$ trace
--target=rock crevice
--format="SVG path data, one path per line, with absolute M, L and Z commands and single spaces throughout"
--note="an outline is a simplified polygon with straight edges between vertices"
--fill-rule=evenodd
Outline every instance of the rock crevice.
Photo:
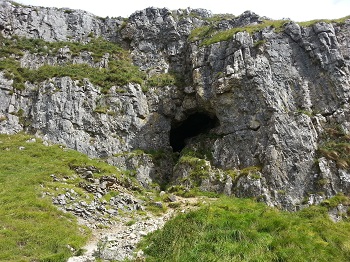
M 283 26 L 269 26 L 258 28 L 266 19 L 248 11 L 237 17 L 218 17 L 203 9 L 176 10 L 149 8 L 136 12 L 126 20 L 121 18 L 100 18 L 84 11 L 65 9 L 16 6 L 9 2 L 2 2 L 0 6 L 0 30 L 5 39 L 13 39 L 17 36 L 54 42 L 61 41 L 87 43 L 99 37 L 128 48 L 133 62 L 153 84 L 147 87 L 137 82 L 115 84 L 109 88 L 86 79 L 78 80 L 68 76 L 57 76 L 35 83 L 25 82 L 22 89 L 15 89 L 16 75 L 9 76 L 5 69 L 0 72 L 0 132 L 9 134 L 28 131 L 53 142 L 62 144 L 94 157 L 107 158 L 110 163 L 135 170 L 137 178 L 143 186 L 150 187 L 153 183 L 177 185 L 182 184 L 186 187 L 252 197 L 263 200 L 268 204 L 294 210 L 306 204 L 317 203 L 340 192 L 348 194 L 350 189 L 348 178 L 350 162 L 348 153 L 343 153 L 341 146 L 330 147 L 340 142 L 332 130 L 336 130 L 344 143 L 349 143 L 346 137 L 350 132 L 349 102 L 350 90 L 349 19 L 339 23 L 319 22 L 309 26 L 303 26 L 286 20 Z M 11 55 L 24 68 L 39 69 L 44 65 L 59 66 L 83 64 L 104 71 L 117 58 L 109 56 L 108 52 L 94 61 L 93 52 L 87 51 L 74 54 L 66 47 L 47 55 L 23 49 L 24 56 Z M 181 131 L 179 123 L 186 123 L 186 118 L 191 123 Z M 179 153 L 171 158 L 173 150 Z M 246 26 L 259 29 L 250 31 Z

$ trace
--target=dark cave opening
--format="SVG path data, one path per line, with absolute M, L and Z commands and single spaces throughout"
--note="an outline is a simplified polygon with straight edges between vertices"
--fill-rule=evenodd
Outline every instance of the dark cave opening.
M 211 129 L 219 125 L 219 121 L 216 116 L 212 116 L 206 113 L 201 112 L 197 112 L 189 116 L 188 118 L 181 122 L 176 124 L 172 128 L 170 132 L 170 144 L 174 152 L 180 152 L 186 145 L 186 140 L 193 137 L 197 136 L 202 133 L 207 133 Z

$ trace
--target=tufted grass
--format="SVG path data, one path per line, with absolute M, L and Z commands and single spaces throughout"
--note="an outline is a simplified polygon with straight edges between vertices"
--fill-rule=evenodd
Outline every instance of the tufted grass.
M 284 25 L 289 21 L 285 20 L 265 20 L 261 23 L 248 25 L 247 26 L 234 28 L 222 31 L 218 31 L 215 27 L 216 23 L 221 20 L 217 18 L 216 19 L 210 20 L 211 24 L 193 29 L 189 37 L 189 41 L 196 41 L 200 40 L 200 46 L 208 46 L 220 42 L 225 41 L 229 41 L 236 33 L 241 32 L 246 32 L 252 34 L 262 30 L 268 27 L 274 28 L 276 33 L 282 32 L 284 28 Z M 350 18 L 350 15 L 342 18 L 329 20 L 330 19 L 318 19 L 309 21 L 301 22 L 297 22 L 300 26 L 307 27 L 312 26 L 317 23 L 320 22 L 343 24 Z M 264 42 L 260 42 L 255 45 L 261 45 Z
M 309 21 L 301 22 L 297 22 L 300 26 L 307 27 L 313 26 L 315 24 L 321 22 L 330 23 L 334 23 L 340 25 L 345 23 L 346 21 L 346 20 L 350 19 L 350 16 L 347 16 L 342 18 L 336 19 L 317 19 Z
M 330 160 L 334 161 L 336 163 L 337 167 L 346 170 L 350 170 L 350 135 L 344 133 L 340 127 L 326 128 L 323 134 L 321 138 L 320 145 L 318 151 L 317 151 L 319 155 L 325 157 Z
M 249 25 L 243 27 L 239 27 L 226 30 L 222 31 L 218 31 L 215 29 L 215 25 L 199 27 L 194 29 L 189 36 L 189 40 L 192 41 L 201 40 L 200 46 L 208 46 L 218 42 L 227 41 L 231 39 L 236 33 L 241 32 L 246 32 L 250 34 L 260 31 L 265 28 L 270 27 L 274 28 L 277 33 L 283 30 L 284 24 L 289 21 L 283 20 L 264 20 L 262 23 Z
M 59 211 L 52 203 L 51 197 L 42 195 L 43 192 L 53 192 L 61 187 L 68 188 L 72 187 L 79 192 L 76 185 L 53 183 L 50 175 L 54 173 L 58 177 L 72 176 L 74 172 L 69 166 L 83 166 L 92 165 L 101 170 L 100 175 L 119 174 L 117 169 L 101 161 L 91 160 L 86 156 L 73 150 L 68 150 L 59 146 L 44 146 L 39 138 L 34 144 L 25 142 L 32 137 L 24 134 L 12 135 L 6 135 L 0 134 L 0 261 L 43 261 L 62 262 L 72 255 L 81 253 L 81 248 L 89 236 L 89 230 L 78 226 L 76 218 L 70 214 Z M 75 248 L 72 252 L 69 247 Z M 21 151 L 19 147 L 25 147 Z
M 166 224 L 163 229 L 150 234 L 140 245 L 147 257 L 146 261 L 170 261 L 174 262 L 217 261 L 296 261 L 350 261 L 350 222 L 333 223 L 328 217 L 327 208 L 320 206 L 314 206 L 295 213 L 284 212 L 253 201 L 248 199 L 238 199 L 226 197 L 221 197 L 220 199 L 197 210 L 186 214 L 181 214 Z
M 76 42 L 47 42 L 41 39 L 30 39 L 13 35 L 11 39 L 3 37 L 0 33 L 0 44 L 2 44 L 0 51 L 0 71 L 4 71 L 5 78 L 13 80 L 13 87 L 18 90 L 25 90 L 25 82 L 35 83 L 39 83 L 54 77 L 62 77 L 67 76 L 80 81 L 86 78 L 93 84 L 101 87 L 103 92 L 107 92 L 113 86 L 122 86 L 128 83 L 136 83 L 141 85 L 144 91 L 148 91 L 148 87 L 176 85 L 181 87 L 185 85 L 183 77 L 173 72 L 154 75 L 151 77 L 147 77 L 146 73 L 141 71 L 137 66 L 133 65 L 129 52 L 116 44 L 101 38 L 92 38 L 90 42 L 84 44 Z M 73 64 L 69 62 L 61 65 L 44 65 L 36 69 L 32 69 L 21 67 L 19 60 L 26 52 L 43 56 L 58 56 L 59 50 L 64 47 L 69 47 L 71 57 L 78 56 L 83 52 L 88 52 L 92 57 L 94 63 L 99 62 L 106 53 L 110 54 L 107 68 L 100 68 L 97 66 L 91 66 L 87 64 Z
M 122 86 L 130 82 L 137 83 L 143 85 L 146 79 L 146 74 L 140 71 L 139 68 L 133 65 L 129 53 L 118 45 L 100 38 L 94 38 L 89 42 L 85 44 L 74 42 L 46 42 L 41 39 L 29 39 L 22 37 L 15 36 L 11 39 L 7 39 L 0 35 L 0 42 L 3 47 L 0 51 L 0 56 L 3 57 L 0 61 L 0 70 L 3 70 L 6 78 L 14 80 L 13 85 L 16 90 L 25 90 L 25 82 L 38 83 L 54 77 L 60 77 L 67 76 L 77 80 L 89 79 L 94 84 L 101 87 L 104 91 L 108 91 L 112 86 L 117 85 Z M 108 64 L 108 68 L 104 68 L 92 67 L 86 64 L 74 64 L 70 63 L 55 66 L 49 65 L 45 65 L 36 69 L 22 68 L 17 58 L 22 57 L 25 51 L 43 56 L 50 55 L 58 55 L 59 49 L 64 47 L 69 47 L 71 56 L 77 56 L 82 52 L 89 52 L 93 58 L 94 62 L 98 62 L 107 52 L 111 57 Z

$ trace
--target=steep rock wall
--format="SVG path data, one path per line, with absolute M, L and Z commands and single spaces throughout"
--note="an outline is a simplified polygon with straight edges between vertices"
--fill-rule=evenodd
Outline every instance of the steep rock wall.
M 270 26 L 252 33 L 245 31 L 235 33 L 227 40 L 206 45 L 199 39 L 193 39 L 190 35 L 195 28 L 210 25 L 214 16 L 208 11 L 200 9 L 171 11 L 167 9 L 150 8 L 134 13 L 126 22 L 121 19 L 101 19 L 85 12 L 29 7 L 16 7 L 6 2 L 0 8 L 0 27 L 4 36 L 19 35 L 51 41 L 89 41 L 89 32 L 129 47 L 134 63 L 150 77 L 170 72 L 181 76 L 182 84 L 145 89 L 134 83 L 112 87 L 107 94 L 87 80 L 80 84 L 68 77 L 55 77 L 39 84 L 27 83 L 24 91 L 13 90 L 12 81 L 1 75 L 0 98 L 0 132 L 13 133 L 25 130 L 35 133 L 51 141 L 64 144 L 94 157 L 108 157 L 110 162 L 126 168 L 136 169 L 138 179 L 146 186 L 157 180 L 189 188 L 197 186 L 204 190 L 212 190 L 240 196 L 253 196 L 270 204 L 292 210 L 306 204 L 317 203 L 340 192 L 349 193 L 350 174 L 346 156 L 332 156 L 319 149 L 331 140 L 347 139 L 350 129 L 349 103 L 350 81 L 349 67 L 350 59 L 350 24 L 349 19 L 342 24 L 321 22 L 307 27 L 286 21 L 282 31 Z M 171 150 L 169 136 L 171 130 L 197 111 L 218 119 L 218 124 L 202 136 L 187 139 L 185 150 L 193 150 L 196 154 L 193 159 L 185 158 L 185 153 L 181 153 L 178 161 L 168 157 Z M 215 26 L 215 30 L 222 31 L 244 26 L 261 24 L 264 19 L 251 12 L 246 12 L 238 17 L 222 18 Z M 34 54 L 28 54 L 21 59 L 21 66 L 35 68 L 50 62 Z M 167 152 L 159 163 L 148 154 L 143 156 L 127 153 L 136 149 L 155 150 Z M 338 130 L 333 136 L 329 134 L 331 130 Z M 107 55 L 104 64 L 109 64 Z

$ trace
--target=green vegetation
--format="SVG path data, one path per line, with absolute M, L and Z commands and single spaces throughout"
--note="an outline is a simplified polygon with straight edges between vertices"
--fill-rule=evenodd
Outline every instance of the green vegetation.
M 176 195 L 187 198 L 196 197 L 203 197 L 215 198 L 219 197 L 220 194 L 215 192 L 208 191 L 204 191 L 200 190 L 201 189 L 197 187 L 191 188 L 190 189 L 182 185 L 178 185 L 174 186 L 170 186 L 172 187 L 168 188 L 168 192 L 173 193 Z
M 0 52 L 0 71 L 3 71 L 6 78 L 13 79 L 13 87 L 18 90 L 25 90 L 25 82 L 38 83 L 54 77 L 62 77 L 66 76 L 70 77 L 74 80 L 82 80 L 86 78 L 90 80 L 92 84 L 102 87 L 102 92 L 107 92 L 112 86 L 117 85 L 122 86 L 130 82 L 141 84 L 144 91 L 147 91 L 149 86 L 159 86 L 174 85 L 183 86 L 184 82 L 183 78 L 175 73 L 157 74 L 147 79 L 146 74 L 133 65 L 129 53 L 116 44 L 100 38 L 92 38 L 90 42 L 83 44 L 75 42 L 46 42 L 40 39 L 30 39 L 15 36 L 10 39 L 4 37 L 0 34 L 0 42 L 2 45 Z M 30 53 L 44 56 L 49 55 L 58 55 L 60 48 L 68 47 L 71 56 L 78 56 L 83 52 L 89 52 L 95 63 L 101 60 L 106 53 L 110 54 L 110 57 L 107 68 L 92 67 L 86 64 L 73 64 L 69 62 L 63 65 L 52 66 L 48 65 L 40 66 L 37 70 L 21 67 L 18 60 L 26 51 Z
M 38 138 L 35 142 L 25 142 L 32 138 L 25 134 L 12 135 L 0 135 L 0 261 L 66 261 L 71 255 L 79 253 L 89 234 L 88 230 L 78 227 L 76 218 L 69 214 L 59 211 L 52 203 L 51 196 L 60 194 L 68 188 L 72 188 L 86 199 L 88 193 L 77 186 L 82 179 L 75 176 L 74 167 L 83 166 L 95 166 L 100 172 L 94 176 L 114 175 L 120 176 L 121 172 L 101 161 L 93 160 L 84 155 L 73 150 L 68 150 L 59 146 L 44 146 Z M 52 182 L 51 174 L 60 179 L 65 179 L 65 183 Z M 43 192 L 51 193 L 48 197 Z M 70 247 L 74 248 L 75 252 L 71 251 Z
M 147 257 L 145 261 L 169 261 L 173 262 L 200 261 L 278 261 L 350 261 L 350 247 L 349 243 L 350 233 L 350 222 L 333 223 L 328 217 L 326 207 L 314 206 L 295 213 L 284 212 L 247 199 L 238 199 L 222 197 L 216 201 L 197 210 L 186 214 L 182 214 L 167 223 L 162 230 L 157 231 L 147 236 L 140 246 L 144 250 Z
M 120 27 L 119 30 L 121 30 L 125 28 L 127 26 L 128 22 L 128 18 L 124 18 L 123 21 L 123 22 Z
M 343 193 L 339 193 L 333 197 L 323 201 L 321 204 L 322 206 L 326 206 L 328 208 L 334 208 L 341 204 L 344 205 L 349 206 L 350 204 L 349 197 L 345 196 Z
M 238 28 L 234 28 L 223 31 L 217 31 L 216 28 L 215 23 L 210 26 L 205 26 L 194 29 L 189 37 L 190 41 L 201 40 L 200 46 L 207 46 L 218 42 L 230 40 L 236 33 L 241 32 L 247 32 L 250 34 L 257 32 L 267 27 L 271 27 L 275 28 L 275 31 L 278 32 L 282 31 L 284 24 L 288 21 L 284 20 L 265 20 L 259 24 L 250 25 L 243 27 Z M 260 45 L 264 42 L 259 42 Z
M 160 73 L 153 75 L 147 79 L 146 84 L 147 87 L 161 87 L 174 85 L 178 87 L 185 87 L 187 84 L 185 77 L 181 74 L 174 71 L 170 71 L 167 73 Z
M 187 147 L 183 149 L 178 160 L 177 161 L 177 165 L 185 166 L 188 171 L 188 176 L 183 179 L 182 183 L 187 185 L 187 189 L 181 186 L 177 187 L 173 187 L 169 190 L 177 194 L 185 197 L 189 197 L 197 195 L 201 195 L 201 192 L 198 187 L 199 187 L 204 179 L 209 178 L 211 174 L 215 174 L 216 170 L 211 169 L 210 161 L 213 159 L 212 153 L 205 145 L 206 140 L 204 135 L 198 138 L 196 149 Z
M 210 174 L 210 166 L 206 161 L 206 160 L 188 155 L 184 155 L 179 159 L 178 164 L 185 164 L 190 166 L 189 175 L 189 177 L 184 179 L 189 179 L 191 180 L 191 184 L 196 187 L 200 186 L 201 183 L 203 179 L 208 178 Z
M 258 47 L 264 45 L 266 42 L 266 40 L 260 40 L 255 42 L 254 43 L 254 47 Z
M 187 156 L 204 159 L 210 161 L 214 160 L 213 159 L 212 151 L 209 149 L 208 148 L 206 142 L 208 142 L 208 140 L 201 140 L 202 137 L 204 137 L 204 135 L 200 135 L 200 137 L 198 137 L 198 143 L 196 149 L 187 147 L 182 150 L 181 155 L 182 156 Z
M 212 197 L 216 197 L 219 195 L 214 192 L 208 192 L 200 190 L 203 180 L 210 178 L 219 181 L 228 177 L 231 177 L 233 182 L 237 181 L 241 176 L 247 176 L 252 179 L 261 179 L 262 166 L 250 166 L 240 169 L 235 169 L 221 170 L 213 167 L 211 162 L 213 159 L 212 151 L 204 146 L 209 144 L 210 139 L 216 138 L 205 135 L 202 135 L 192 148 L 187 147 L 182 150 L 176 165 L 179 165 L 187 171 L 187 176 L 183 178 L 180 185 L 170 186 L 167 190 L 177 195 L 185 197 L 203 196 Z
M 302 114 L 304 114 L 310 117 L 313 117 L 314 115 L 314 114 L 312 110 L 304 109 L 299 109 L 295 112 Z
M 198 27 L 193 29 L 189 37 L 190 41 L 202 40 L 203 39 L 207 37 L 212 33 L 213 33 L 214 29 L 212 26 L 201 26 L 203 27 Z
M 3 46 L 2 50 L 0 52 L 1 57 L 9 57 L 9 55 L 15 55 L 22 56 L 24 51 L 28 51 L 29 53 L 43 55 L 49 55 L 47 54 L 57 55 L 60 48 L 68 47 L 72 56 L 78 56 L 80 52 L 87 51 L 91 52 L 92 57 L 97 61 L 102 58 L 104 54 L 109 53 L 114 55 L 118 59 L 130 60 L 128 52 L 116 44 L 105 40 L 101 38 L 94 38 L 89 42 L 84 44 L 77 42 L 69 42 L 65 41 L 55 42 L 47 42 L 41 39 L 37 39 L 21 37 L 17 36 L 12 36 L 12 38 L 6 38 L 0 35 L 0 40 Z
M 68 76 L 75 80 L 81 80 L 87 78 L 94 84 L 102 87 L 104 91 L 108 91 L 111 86 L 116 85 L 124 85 L 130 82 L 144 84 L 146 77 L 145 73 L 141 72 L 138 67 L 134 66 L 127 51 L 121 48 L 117 45 L 101 38 L 94 38 L 89 43 L 83 44 L 75 42 L 46 42 L 40 39 L 28 39 L 20 37 L 13 37 L 13 39 L 8 39 L 0 36 L 0 40 L 3 46 L 0 54 L 3 58 L 0 62 L 0 70 L 4 70 L 5 76 L 9 79 L 14 79 L 13 87 L 22 91 L 25 87 L 24 83 L 27 81 L 32 83 L 36 83 L 44 81 L 50 78 Z M 68 47 L 72 56 L 77 56 L 82 52 L 87 51 L 91 53 L 95 62 L 99 61 L 106 53 L 109 53 L 111 58 L 107 68 L 92 67 L 85 64 L 73 64 L 69 63 L 64 65 L 58 66 L 45 65 L 35 70 L 21 67 L 16 58 L 22 56 L 24 51 L 41 55 L 58 55 L 59 49 L 64 47 Z
M 317 19 L 309 21 L 302 22 L 298 22 L 299 25 L 304 27 L 308 27 L 312 26 L 317 23 L 321 22 L 332 23 L 340 24 L 344 24 L 346 20 L 350 19 L 350 16 L 347 16 L 342 18 L 336 19 Z
M 274 28 L 276 32 L 281 32 L 288 21 L 286 20 L 264 20 L 262 23 L 249 25 L 243 27 L 235 28 L 230 29 L 222 31 L 218 31 L 217 27 L 217 23 L 225 19 L 232 19 L 233 17 L 222 15 L 217 15 L 210 18 L 206 20 L 211 24 L 200 27 L 193 29 L 189 37 L 189 41 L 201 41 L 200 46 L 207 46 L 218 42 L 230 40 L 236 33 L 241 32 L 246 32 L 250 34 L 260 31 L 265 28 L 270 27 Z M 350 19 L 350 15 L 342 18 L 329 20 L 325 19 L 314 20 L 305 22 L 297 22 L 301 26 L 308 27 L 313 25 L 319 22 L 334 23 L 339 24 L 344 24 L 346 20 Z M 265 40 L 258 40 L 253 46 L 257 47 L 265 43 Z
M 325 128 L 325 132 L 321 138 L 320 145 L 318 151 L 319 155 L 331 160 L 335 161 L 338 167 L 346 170 L 350 170 L 350 135 L 345 134 L 341 128 L 342 127 L 335 127 L 331 128 Z
M 235 18 L 236 16 L 232 14 L 226 13 L 228 14 L 213 14 L 213 16 L 209 18 L 204 19 L 209 22 L 219 22 L 225 20 L 231 20 Z
M 106 113 L 111 112 L 110 110 L 109 112 L 109 107 L 107 106 L 97 106 L 94 111 L 94 112 L 102 114 L 108 114 Z
M 66 14 L 70 14 L 74 12 L 73 10 L 69 9 L 65 9 L 64 12 Z

